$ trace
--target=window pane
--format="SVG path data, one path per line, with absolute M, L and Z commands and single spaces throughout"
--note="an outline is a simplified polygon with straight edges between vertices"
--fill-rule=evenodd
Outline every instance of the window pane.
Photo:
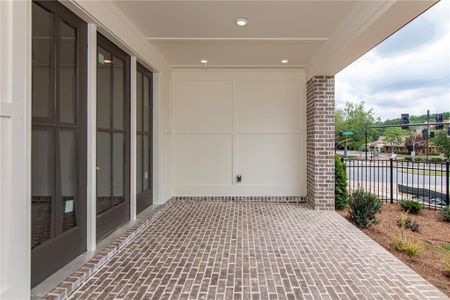
M 63 22 L 60 23 L 61 35 L 59 38 L 60 48 L 59 83 L 59 107 L 60 121 L 64 123 L 69 123 L 73 124 L 76 122 L 77 88 L 77 33 L 75 29 Z
M 32 100 L 32 115 L 39 118 L 52 119 L 53 115 L 52 106 L 53 108 L 53 69 L 54 63 L 52 58 L 54 57 L 53 45 L 54 37 L 54 15 L 33 2 L 32 17 Z
M 33 129 L 32 134 L 32 221 L 32 248 L 33 248 L 49 239 L 51 235 L 51 216 L 52 210 L 51 210 L 53 198 L 53 161 L 54 157 L 52 131 L 50 130 L 39 130 Z
M 150 93 L 150 81 L 148 77 L 144 75 L 144 83 L 143 81 L 144 87 L 144 95 L 143 100 L 144 106 L 143 110 L 144 120 L 144 131 L 148 132 L 149 131 L 150 123 L 149 124 L 150 116 L 150 98 L 151 100 Z
M 142 136 L 141 134 L 137 134 L 136 147 L 136 155 L 137 159 L 136 164 L 136 190 L 137 194 L 138 194 L 142 192 L 142 165 L 143 160 L 142 145 Z
M 149 142 L 149 138 L 148 134 L 143 136 L 144 141 L 143 160 L 143 166 L 144 170 L 143 175 L 143 189 L 144 191 L 149 189 L 150 187 L 150 165 L 149 167 L 150 161 L 150 155 Z
M 125 161 L 125 150 L 124 133 L 114 133 L 113 136 L 113 197 L 112 202 L 113 200 L 112 206 L 122 203 L 124 200 L 125 169 L 124 165 Z
M 142 96 L 143 98 L 142 88 L 142 84 L 143 76 L 141 72 L 137 72 L 137 76 L 136 80 L 137 84 L 136 101 L 137 101 L 136 105 L 136 109 L 137 119 L 136 118 L 137 125 L 137 129 L 138 131 L 142 131 L 142 115 L 143 105 L 142 100 L 143 102 Z
M 61 169 L 60 171 L 61 177 L 61 187 L 63 219 L 62 230 L 64 231 L 76 226 L 76 215 L 75 206 L 77 199 L 76 195 L 77 189 L 77 166 L 78 160 L 76 136 L 75 131 L 59 131 L 59 138 L 60 162 Z
M 111 207 L 111 133 L 98 132 L 97 137 L 97 215 L 107 210 Z
M 114 56 L 113 59 L 113 106 L 114 104 L 113 110 L 114 114 L 113 123 L 113 127 L 116 129 L 124 129 L 124 123 L 125 115 L 124 111 L 125 103 L 125 86 L 124 88 L 125 75 L 124 62 L 120 59 Z
M 103 128 L 111 128 L 111 88 L 112 60 L 110 53 L 100 47 L 98 47 L 97 89 L 97 121 L 98 127 Z

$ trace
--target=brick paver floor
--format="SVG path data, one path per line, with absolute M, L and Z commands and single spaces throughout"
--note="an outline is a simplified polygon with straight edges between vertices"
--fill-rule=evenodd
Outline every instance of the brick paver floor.
M 447 299 L 447 297 L 388 252 L 333 211 L 313 211 L 300 204 L 240 202 L 207 202 L 179 201 L 169 208 L 167 212 L 148 227 L 73 294 L 71 299 Z

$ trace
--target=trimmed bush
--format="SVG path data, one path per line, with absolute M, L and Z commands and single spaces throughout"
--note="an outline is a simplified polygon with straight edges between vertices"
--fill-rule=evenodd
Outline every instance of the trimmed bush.
M 419 256 L 423 251 L 424 249 L 423 245 L 419 242 L 415 241 L 400 234 L 401 235 L 398 235 L 394 236 L 392 244 L 393 247 L 396 251 L 405 253 L 410 256 L 413 257 Z
M 443 218 L 444 221 L 450 222 L 450 206 L 447 206 L 443 208 L 440 213 Z
M 344 162 L 342 162 L 340 158 L 336 154 L 335 159 L 335 209 L 341 210 L 347 207 L 348 203 L 347 181 L 346 166 Z
M 428 161 L 431 162 L 441 162 L 445 161 L 443 158 L 439 157 L 429 157 Z
M 349 211 L 349 219 L 356 224 L 359 228 L 367 228 L 371 226 L 380 223 L 376 217 L 376 216 L 381 210 L 383 204 L 381 200 L 376 196 L 372 194 L 361 189 L 359 189 L 354 191 L 351 195 L 349 199 L 350 210 Z
M 408 199 L 404 200 L 401 200 L 399 203 L 403 210 L 409 213 L 417 214 L 418 213 L 422 210 L 423 207 L 422 204 L 417 201 Z

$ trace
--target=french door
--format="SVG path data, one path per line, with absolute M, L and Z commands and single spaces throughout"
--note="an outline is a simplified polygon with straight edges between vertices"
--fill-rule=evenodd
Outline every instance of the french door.
M 153 95 L 152 87 L 152 73 L 139 63 L 137 67 L 136 88 L 136 99 L 137 103 L 136 110 L 137 117 L 136 132 L 136 189 L 137 195 L 136 202 L 137 214 L 152 204 L 152 195 L 153 191 L 152 184 L 153 173 L 152 166 L 152 125 L 153 121 L 152 114 L 152 93 Z
M 75 257 L 86 250 L 86 188 L 85 183 L 86 173 L 86 77 L 86 24 L 57 1 L 34 1 L 32 5 L 32 162 L 31 223 L 32 228 L 31 245 L 31 285 L 34 286 L 46 278 Z
M 101 239 L 129 220 L 129 143 L 129 56 L 102 35 L 98 34 L 97 63 L 97 200 L 96 204 L 97 222 L 97 238 Z

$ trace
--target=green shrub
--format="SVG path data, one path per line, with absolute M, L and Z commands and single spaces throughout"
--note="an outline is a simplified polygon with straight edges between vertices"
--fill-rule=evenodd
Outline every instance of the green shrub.
M 402 213 L 401 217 L 396 221 L 397 226 L 402 229 L 408 229 L 414 232 L 417 232 L 419 229 L 419 224 L 412 219 L 408 217 L 408 213 Z
M 392 244 L 393 248 L 397 251 L 405 253 L 410 256 L 414 257 L 418 256 L 423 252 L 424 246 L 419 242 L 408 238 L 400 234 L 395 236 L 394 236 Z
M 372 194 L 361 189 L 359 189 L 354 191 L 351 195 L 349 199 L 350 210 L 349 211 L 349 216 L 350 220 L 354 222 L 358 227 L 362 228 L 366 228 L 379 223 L 379 222 L 376 216 L 381 210 L 383 204 L 381 200 L 376 196 Z
M 428 161 L 431 162 L 443 162 L 444 160 L 443 158 L 439 157 L 429 157 Z
M 346 208 L 348 204 L 347 179 L 346 168 L 345 162 L 344 164 L 339 157 L 335 155 L 335 208 L 339 210 Z
M 420 212 L 423 207 L 422 204 L 417 201 L 408 199 L 404 200 L 401 200 L 399 203 L 403 210 L 410 213 L 416 214 Z
M 446 221 L 450 222 L 450 206 L 447 206 L 443 208 L 440 213 L 441 213 L 442 217 L 443 217 L 444 221 Z
M 405 156 L 404 159 L 406 161 L 412 161 L 413 160 L 411 156 Z

